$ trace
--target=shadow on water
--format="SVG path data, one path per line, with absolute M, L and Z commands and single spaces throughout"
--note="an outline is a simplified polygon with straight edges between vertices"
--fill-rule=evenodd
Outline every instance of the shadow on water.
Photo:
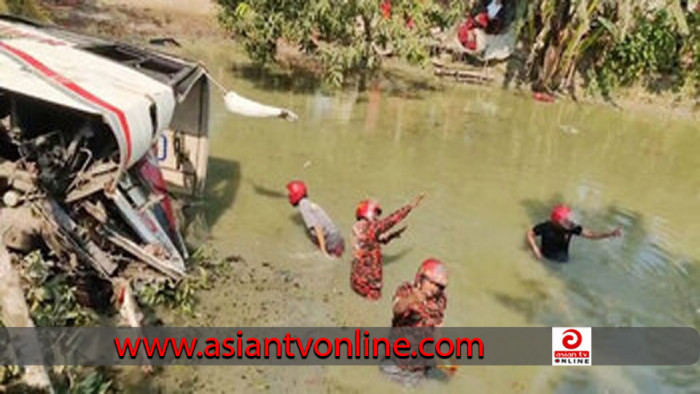
M 287 199 L 287 194 L 278 190 L 265 187 L 260 185 L 253 182 L 250 182 L 252 186 L 255 193 L 264 197 L 270 198 L 281 199 Z
M 672 251 L 673 240 L 662 219 L 612 205 L 599 210 L 576 209 L 577 216 L 582 223 L 597 232 L 620 226 L 624 236 L 617 242 L 578 240 L 579 246 L 568 264 L 542 262 L 552 277 L 564 284 L 564 289 L 556 293 L 546 288 L 546 280 L 520 278 L 520 291 L 516 294 L 505 291 L 492 292 L 492 296 L 503 306 L 524 316 L 530 324 L 550 326 L 568 326 L 575 325 L 596 326 L 685 326 L 700 329 L 700 262 Z M 623 367 L 623 373 L 639 392 L 657 392 L 670 388 L 681 392 L 691 387 L 697 388 L 700 381 L 700 367 L 689 367 L 636 369 Z M 562 381 L 553 383 L 554 392 L 599 392 L 602 387 L 586 372 L 567 372 Z M 545 220 L 552 206 L 562 202 L 561 196 L 556 195 L 545 201 L 526 200 L 521 203 L 532 224 Z
M 232 67 L 232 71 L 236 76 L 253 82 L 256 88 L 268 91 L 304 93 L 313 93 L 321 88 L 321 82 L 317 76 L 311 71 L 298 67 L 294 67 L 287 71 L 265 67 L 260 67 L 247 63 L 245 64 L 237 64 Z
M 207 202 L 205 210 L 205 216 L 206 222 L 209 227 L 214 226 L 220 218 L 225 210 L 229 208 L 234 202 L 240 185 L 241 175 L 240 163 L 236 161 L 215 157 L 210 157 L 208 167 L 208 175 L 207 184 L 205 190 L 205 197 Z
M 247 63 L 233 65 L 232 71 L 235 76 L 251 81 L 259 89 L 269 91 L 309 94 L 324 90 L 325 86 L 321 78 L 313 71 L 300 66 L 291 66 L 287 71 L 278 68 L 262 67 Z M 421 92 L 433 92 L 441 89 L 440 85 L 433 83 L 428 77 L 409 70 L 389 69 L 382 72 L 376 80 L 369 83 L 373 86 L 381 85 L 383 90 L 387 95 L 409 99 L 418 99 L 422 98 Z M 354 85 L 350 82 L 348 89 Z
M 412 248 L 407 248 L 405 249 L 404 249 L 400 252 L 395 254 L 387 255 L 388 254 L 383 254 L 383 262 L 385 266 L 401 260 L 408 254 L 411 252 Z
M 548 303 L 552 301 L 548 292 L 544 291 L 543 283 L 536 280 L 525 279 L 521 279 L 520 284 L 528 296 L 515 296 L 507 293 L 495 292 L 493 295 L 496 300 L 507 308 L 524 315 L 528 322 L 534 323 L 535 322 L 547 324 L 547 319 L 542 316 Z
M 302 215 L 297 212 L 295 212 L 289 216 L 289 220 L 297 226 L 306 230 L 306 225 L 304 221 Z
M 441 87 L 432 82 L 425 75 L 417 75 L 413 72 L 394 69 L 388 69 L 382 73 L 382 83 L 386 86 L 385 91 L 390 96 L 400 97 L 406 99 L 421 99 L 425 97 L 420 93 L 427 92 L 433 92 L 441 90 Z

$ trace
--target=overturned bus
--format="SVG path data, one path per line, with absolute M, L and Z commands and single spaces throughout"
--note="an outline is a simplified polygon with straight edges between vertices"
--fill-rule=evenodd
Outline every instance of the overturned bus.
M 147 272 L 177 279 L 185 275 L 187 252 L 170 198 L 170 191 L 194 198 L 201 197 L 206 179 L 208 152 L 208 130 L 210 77 L 202 65 L 173 56 L 128 45 L 77 34 L 55 27 L 43 26 L 9 16 L 0 16 L 0 217 L 4 246 L 24 252 L 41 239 L 57 256 L 74 256 L 93 267 L 104 278 Z M 227 109 L 244 115 L 291 117 L 289 111 L 256 103 L 230 92 L 224 96 Z

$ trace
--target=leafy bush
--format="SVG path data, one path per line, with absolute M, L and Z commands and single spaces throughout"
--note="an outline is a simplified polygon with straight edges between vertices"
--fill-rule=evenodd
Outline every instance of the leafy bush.
M 391 18 L 384 17 L 379 0 L 336 1 L 326 0 L 218 0 L 221 10 L 219 18 L 223 26 L 233 33 L 242 43 L 252 61 L 260 66 L 277 60 L 278 43 L 284 42 L 293 48 L 297 48 L 317 65 L 325 81 L 334 86 L 340 86 L 353 77 L 359 77 L 361 86 L 381 68 L 383 56 L 388 52 L 412 63 L 422 63 L 429 57 L 426 42 L 430 37 L 430 27 L 446 27 L 452 24 L 461 13 L 464 2 L 460 0 L 449 1 L 449 6 L 445 7 L 432 0 L 419 1 L 403 0 L 391 0 Z
M 52 265 L 50 261 L 45 261 L 38 250 L 25 256 L 21 264 L 23 269 L 20 271 L 24 279 L 29 285 L 25 295 L 32 319 L 37 326 L 59 327 L 72 326 L 88 326 L 98 320 L 94 311 L 81 305 L 78 301 L 76 295 L 76 288 L 70 284 L 68 277 L 63 273 L 55 273 L 51 271 Z
M 80 367 L 68 366 L 53 367 L 53 375 L 56 392 L 68 394 L 104 394 L 114 390 L 113 383 L 109 376 L 109 371 L 102 368 Z
M 3 12 L 40 21 L 49 21 L 49 16 L 45 9 L 41 6 L 39 2 L 35 0 L 0 0 L 0 12 Z
M 524 26 L 519 31 L 519 40 L 524 51 L 528 54 L 524 69 L 520 76 L 522 82 L 532 82 L 534 89 L 554 91 L 562 89 L 576 90 L 576 71 L 588 82 L 587 87 L 596 88 L 604 95 L 609 95 L 616 87 L 642 86 L 653 92 L 668 90 L 678 92 L 691 79 L 699 89 L 697 75 L 700 67 L 699 54 L 698 13 L 685 10 L 679 0 L 669 0 L 663 8 L 656 2 L 649 0 L 632 1 L 624 0 L 573 0 L 564 2 L 556 0 L 535 0 L 527 3 L 526 12 L 519 13 L 521 20 L 516 26 Z M 526 3 L 518 0 L 520 6 Z
M 195 314 L 195 307 L 198 302 L 197 292 L 211 288 L 215 279 L 221 277 L 228 266 L 225 260 L 219 258 L 210 246 L 202 246 L 191 255 L 188 277 L 179 282 L 165 281 L 145 284 L 136 288 L 138 300 L 141 305 L 150 308 L 165 306 L 191 316 Z
M 682 41 L 667 11 L 662 9 L 650 17 L 639 17 L 637 27 L 621 41 L 615 44 L 607 55 L 600 71 L 607 82 L 612 85 L 629 86 L 642 80 L 647 85 L 661 76 L 672 77 L 672 85 L 675 90 L 683 85 L 685 73 L 681 66 L 681 57 L 683 49 Z

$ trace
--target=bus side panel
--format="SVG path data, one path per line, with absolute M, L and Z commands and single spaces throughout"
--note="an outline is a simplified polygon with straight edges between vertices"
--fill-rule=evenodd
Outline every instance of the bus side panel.
M 185 100 L 176 106 L 170 129 L 163 132 L 157 143 L 157 158 L 164 177 L 173 192 L 196 198 L 202 197 L 206 180 L 209 149 L 208 123 L 209 119 L 209 88 L 207 80 L 204 76 L 193 86 Z

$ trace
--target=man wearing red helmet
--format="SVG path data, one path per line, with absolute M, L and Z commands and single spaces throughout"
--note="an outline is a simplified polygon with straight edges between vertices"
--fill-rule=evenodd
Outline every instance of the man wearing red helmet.
M 430 337 L 435 336 L 431 328 L 442 327 L 447 301 L 445 290 L 448 280 L 446 267 L 441 261 L 434 259 L 428 259 L 423 262 L 419 268 L 412 283 L 406 282 L 400 285 L 395 294 L 393 301 L 393 312 L 392 327 L 398 328 L 392 335 L 410 338 L 411 343 L 419 343 L 426 336 Z M 381 364 L 381 369 L 394 381 L 413 387 L 426 378 L 434 378 L 443 379 L 450 376 L 454 371 L 448 367 L 446 372 L 444 366 L 438 366 L 435 360 L 427 360 L 395 359 Z M 426 328 L 421 331 L 400 329 L 411 328 Z
M 312 238 L 313 242 L 327 255 L 342 256 L 344 249 L 344 240 L 337 228 L 323 209 L 313 202 L 309 200 L 306 185 L 301 181 L 293 181 L 287 184 L 288 196 L 290 204 L 298 209 Z
M 420 203 L 424 196 L 420 194 L 416 201 L 401 208 L 385 218 L 379 219 L 382 211 L 377 201 L 369 200 L 361 201 L 356 210 L 356 217 L 357 221 L 353 227 L 353 232 L 355 236 L 354 253 L 351 276 L 351 286 L 356 293 L 372 300 L 381 298 L 383 263 L 381 249 L 381 244 L 387 244 L 392 240 L 399 237 L 406 227 L 392 233 L 388 231 L 400 222 Z
M 563 205 L 558 205 L 552 209 L 550 220 L 539 224 L 528 230 L 527 237 L 528 242 L 533 252 L 538 259 L 546 258 L 558 262 L 567 262 L 569 259 L 569 246 L 572 236 L 581 236 L 588 239 L 604 239 L 612 237 L 618 237 L 622 234 L 620 227 L 610 232 L 600 233 L 596 233 L 584 228 L 573 221 L 571 217 L 572 213 L 570 207 Z M 537 236 L 541 237 L 541 245 L 537 245 L 536 238 Z
M 445 290 L 448 281 L 446 268 L 441 261 L 434 259 L 429 259 L 424 261 L 417 271 L 413 283 L 405 282 L 399 286 L 395 294 L 393 302 L 393 314 L 392 327 L 442 327 L 447 301 Z

